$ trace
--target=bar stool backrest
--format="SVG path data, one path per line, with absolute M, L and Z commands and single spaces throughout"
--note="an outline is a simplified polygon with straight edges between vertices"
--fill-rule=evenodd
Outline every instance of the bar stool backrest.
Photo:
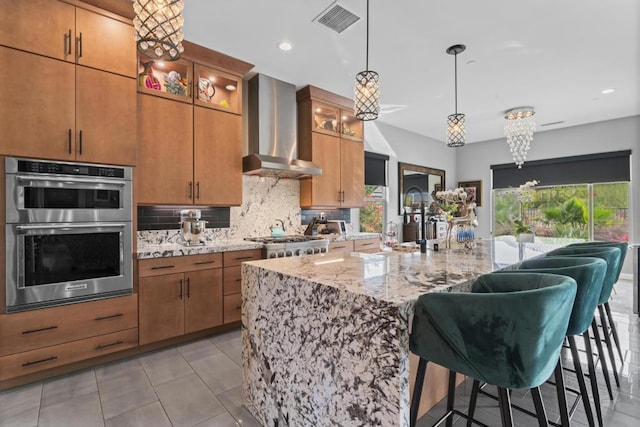
M 599 300 L 599 305 L 607 302 L 611 294 L 613 286 L 616 282 L 616 275 L 621 255 L 620 249 L 616 247 L 562 247 L 549 252 L 544 256 L 560 256 L 583 257 L 595 257 L 602 258 L 607 264 L 607 270 L 603 284 L 603 286 Z
M 490 384 L 511 389 L 531 388 L 542 384 L 555 369 L 575 298 L 577 284 L 571 277 L 557 275 L 533 273 L 527 275 L 515 273 L 481 275 L 473 284 L 473 293 L 431 293 L 420 296 L 416 304 L 410 343 L 410 350 L 424 359 Z
M 595 241 L 590 242 L 573 243 L 566 247 L 617 247 L 621 252 L 621 257 L 616 274 L 616 282 L 618 281 L 621 273 L 626 256 L 628 248 L 628 242 L 615 242 Z

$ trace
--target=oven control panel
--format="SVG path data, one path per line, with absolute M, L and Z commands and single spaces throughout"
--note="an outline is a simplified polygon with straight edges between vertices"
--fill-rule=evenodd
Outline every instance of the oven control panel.
M 54 162 L 27 160 L 18 160 L 18 172 L 45 174 L 66 175 L 91 176 L 114 178 L 125 178 L 124 168 L 105 166 L 97 166 L 82 164 L 77 164 Z

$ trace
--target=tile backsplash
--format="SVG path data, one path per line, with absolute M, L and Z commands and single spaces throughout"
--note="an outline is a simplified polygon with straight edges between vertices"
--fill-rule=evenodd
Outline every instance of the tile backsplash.
M 180 210 L 187 209 L 191 207 L 183 206 L 138 206 L 137 210 L 138 216 L 138 231 L 159 230 L 176 230 L 180 229 Z M 230 207 L 224 207 L 220 208 L 214 207 L 198 207 L 201 211 L 201 219 L 208 221 L 207 228 L 228 228 L 230 224 Z

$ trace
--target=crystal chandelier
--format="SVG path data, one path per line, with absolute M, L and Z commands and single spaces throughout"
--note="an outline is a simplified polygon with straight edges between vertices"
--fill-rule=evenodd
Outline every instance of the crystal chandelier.
M 184 6 L 182 0 L 132 0 L 136 15 L 133 21 L 135 30 L 135 38 L 139 51 L 147 56 L 168 61 L 174 61 L 179 59 L 184 50 L 182 44 L 183 36 L 183 18 L 181 14 Z
M 380 107 L 380 88 L 379 75 L 377 72 L 369 70 L 368 63 L 369 41 L 369 0 L 367 0 L 366 25 L 367 23 L 366 34 L 366 70 L 358 73 L 356 76 L 354 113 L 357 119 L 364 121 L 374 120 L 378 118 Z
M 447 147 L 460 147 L 465 145 L 465 136 L 466 132 L 465 123 L 465 115 L 457 112 L 457 54 L 461 53 L 466 49 L 466 45 L 458 44 L 447 48 L 446 53 L 454 56 L 455 102 L 455 113 L 448 116 L 447 119 Z
M 530 147 L 536 127 L 536 125 L 532 117 L 535 113 L 533 107 L 519 107 L 507 111 L 504 117 L 506 120 L 504 131 L 515 164 L 521 169 Z

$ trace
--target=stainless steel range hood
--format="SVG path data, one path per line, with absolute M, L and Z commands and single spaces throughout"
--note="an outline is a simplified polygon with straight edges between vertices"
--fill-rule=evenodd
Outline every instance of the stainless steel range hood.
M 273 176 L 298 179 L 322 174 L 322 169 L 312 162 L 297 159 L 297 127 L 296 104 L 296 89 L 294 85 L 264 75 L 258 74 L 248 81 L 248 109 L 249 155 L 243 158 L 243 173 L 264 176 Z

